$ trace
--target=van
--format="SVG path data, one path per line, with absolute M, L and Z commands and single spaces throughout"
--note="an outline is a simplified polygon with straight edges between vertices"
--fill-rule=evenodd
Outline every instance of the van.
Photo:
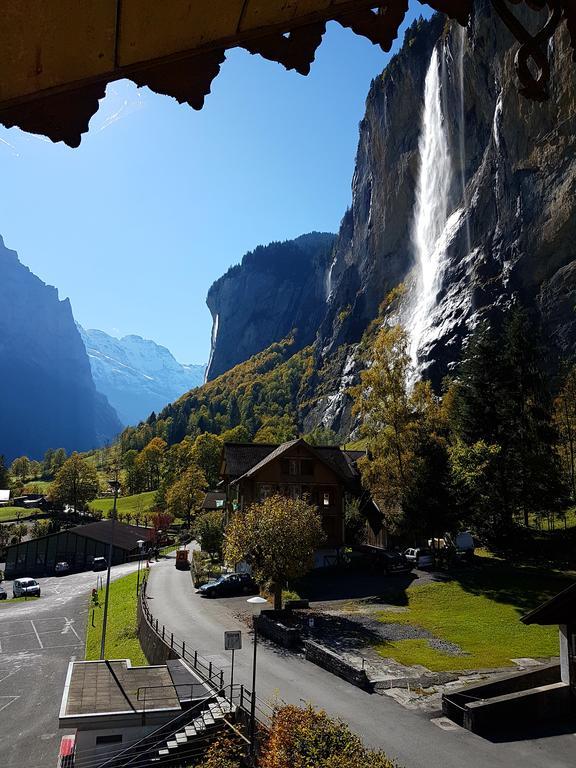
M 40 596 L 41 593 L 40 586 L 36 580 L 28 577 L 25 577 L 14 580 L 13 585 L 13 596 L 14 598 L 26 596 Z

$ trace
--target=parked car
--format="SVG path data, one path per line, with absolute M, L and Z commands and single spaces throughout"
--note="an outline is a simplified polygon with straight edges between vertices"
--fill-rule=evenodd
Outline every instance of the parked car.
M 404 553 L 406 560 L 414 565 L 418 568 L 428 568 L 433 566 L 434 560 L 432 553 L 430 550 L 422 548 L 408 548 Z
M 402 553 L 390 550 L 386 550 L 381 553 L 381 557 L 383 558 L 384 571 L 387 575 L 397 573 L 408 573 L 412 568 L 412 563 L 409 562 Z
M 107 561 L 105 557 L 100 556 L 98 557 L 94 557 L 92 561 L 93 571 L 103 571 L 107 569 L 108 565 Z
M 70 572 L 71 568 L 69 563 L 65 561 L 60 562 L 56 563 L 55 570 L 55 575 L 62 575 Z
M 258 586 L 252 577 L 248 574 L 235 574 L 226 574 L 215 581 L 206 583 L 197 589 L 196 592 L 201 595 L 209 598 L 247 594 L 258 592 Z
M 5 589 L 0 584 L 0 600 L 6 600 L 7 598 L 7 593 Z
M 40 596 L 41 590 L 39 583 L 35 579 L 28 577 L 25 577 L 14 580 L 13 585 L 13 596 L 14 598 L 26 596 Z

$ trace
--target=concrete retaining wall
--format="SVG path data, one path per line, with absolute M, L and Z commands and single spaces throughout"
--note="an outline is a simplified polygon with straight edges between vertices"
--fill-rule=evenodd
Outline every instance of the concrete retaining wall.
M 442 699 L 442 709 L 444 714 L 458 724 L 476 732 L 480 729 L 488 728 L 490 724 L 498 725 L 498 721 L 508 724 L 517 720 L 525 720 L 531 713 L 540 718 L 541 704 L 549 696 L 551 712 L 558 701 L 565 702 L 565 691 L 555 687 L 560 681 L 560 665 L 555 663 L 540 666 L 525 672 L 499 676 L 489 682 L 474 686 L 469 686 L 444 695 Z
M 348 663 L 342 657 L 330 650 L 311 640 L 304 640 L 305 655 L 306 659 L 312 662 L 356 686 L 365 690 L 371 690 L 371 684 L 364 670 L 359 670 Z
M 169 642 L 165 642 L 154 630 L 147 620 L 142 607 L 142 600 L 146 599 L 144 590 L 143 590 L 137 603 L 137 634 L 140 644 L 148 662 L 151 665 L 165 664 L 168 660 L 180 658 L 179 656 L 170 646 Z

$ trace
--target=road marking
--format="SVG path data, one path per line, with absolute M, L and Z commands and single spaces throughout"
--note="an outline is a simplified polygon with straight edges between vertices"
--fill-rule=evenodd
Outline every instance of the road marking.
M 31 619 L 30 623 L 33 629 L 39 644 L 40 648 L 40 649 L 44 649 L 44 647 L 34 623 Z
M 0 699 L 9 699 L 9 701 L 4 704 L 0 704 L 0 711 L 4 710 L 5 709 L 17 700 L 17 699 L 21 697 L 17 695 L 15 696 L 0 696 Z
M 66 634 L 70 629 L 80 642 L 81 639 L 73 626 L 74 620 L 66 619 L 68 618 L 64 617 L 65 624 L 63 630 L 62 629 L 62 634 Z

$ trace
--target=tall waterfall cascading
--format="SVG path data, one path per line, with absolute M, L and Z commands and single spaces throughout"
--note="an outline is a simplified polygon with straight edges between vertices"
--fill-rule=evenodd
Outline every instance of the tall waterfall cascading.
M 430 313 L 436 303 L 437 294 L 443 269 L 447 240 L 445 231 L 448 218 L 449 195 L 452 182 L 452 169 L 446 128 L 442 110 L 441 85 L 438 50 L 434 48 L 425 81 L 421 134 L 419 141 L 420 166 L 417 180 L 412 239 L 416 259 L 417 277 L 416 293 L 410 325 L 410 355 L 414 366 L 417 366 L 419 349 L 428 324 Z M 461 209 L 450 218 L 461 217 Z M 455 226 L 452 219 L 450 230 Z
M 460 179 L 462 191 L 462 203 L 465 211 L 468 211 L 468 199 L 465 174 L 466 168 L 466 133 L 465 112 L 464 89 L 464 55 L 467 31 L 465 27 L 458 26 L 458 33 L 459 37 L 458 46 L 458 72 L 459 106 L 460 110 L 458 131 L 459 137 L 459 151 Z M 466 229 L 466 234 L 467 254 L 471 249 L 471 241 L 470 224 L 467 216 L 465 223 Z
M 216 314 L 216 317 L 214 318 L 211 336 L 211 349 L 207 366 L 206 367 L 204 378 L 204 383 L 207 383 L 210 369 L 214 354 L 215 347 L 218 334 L 219 324 L 219 314 Z

